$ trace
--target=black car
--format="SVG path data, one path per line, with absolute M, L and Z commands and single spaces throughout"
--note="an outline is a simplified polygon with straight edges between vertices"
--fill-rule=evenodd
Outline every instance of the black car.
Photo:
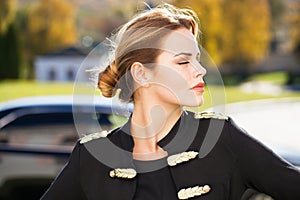
M 67 95 L 65 96 L 41 96 L 24 98 L 10 101 L 0 104 L 0 200 L 17 199 L 39 199 L 65 164 L 69 156 L 76 141 L 83 135 L 103 130 L 111 129 L 125 122 L 127 114 L 131 112 L 132 106 L 100 97 L 86 96 L 77 96 Z

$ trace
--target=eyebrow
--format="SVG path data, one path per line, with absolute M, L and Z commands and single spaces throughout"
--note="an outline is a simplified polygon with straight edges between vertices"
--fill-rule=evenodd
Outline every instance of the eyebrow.
M 188 56 L 192 56 L 192 53 L 188 53 L 183 52 L 176 54 L 175 53 L 174 57 L 183 55 Z
M 174 57 L 180 56 L 183 55 L 188 56 L 192 56 L 192 53 L 182 52 L 181 53 L 175 54 Z M 197 56 L 201 54 L 199 53 L 197 53 Z

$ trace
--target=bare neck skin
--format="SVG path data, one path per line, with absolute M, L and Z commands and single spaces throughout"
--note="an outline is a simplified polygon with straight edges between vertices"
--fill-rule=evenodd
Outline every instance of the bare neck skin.
M 133 154 L 133 158 L 137 160 L 154 160 L 162 158 L 167 156 L 167 152 L 160 148 L 157 144 L 157 142 L 166 136 L 180 117 L 182 113 L 182 107 L 179 105 L 175 105 L 165 104 L 147 94 L 146 95 L 142 95 L 142 97 L 135 101 L 134 111 L 133 112 L 131 122 L 131 130 L 134 142 Z

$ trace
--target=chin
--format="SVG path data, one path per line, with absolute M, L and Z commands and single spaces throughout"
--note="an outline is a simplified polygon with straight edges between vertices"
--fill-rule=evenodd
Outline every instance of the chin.
M 196 105 L 191 106 L 194 107 L 198 107 L 203 105 L 203 101 L 198 102 Z
M 198 107 L 202 105 L 203 105 L 204 101 L 203 98 L 197 98 L 195 99 L 193 100 L 195 101 L 189 101 L 184 104 L 183 105 L 183 106 L 192 107 Z

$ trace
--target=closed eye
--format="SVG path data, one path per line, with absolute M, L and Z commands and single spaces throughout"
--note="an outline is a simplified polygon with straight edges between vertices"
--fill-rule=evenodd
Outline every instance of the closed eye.
M 181 65 L 188 64 L 190 62 L 188 61 L 182 61 L 184 62 L 180 62 L 177 64 Z

